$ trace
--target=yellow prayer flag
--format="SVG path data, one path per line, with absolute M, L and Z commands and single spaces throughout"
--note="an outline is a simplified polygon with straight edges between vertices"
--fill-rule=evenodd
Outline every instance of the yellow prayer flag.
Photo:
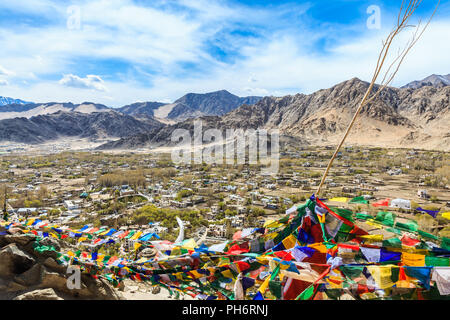
M 196 241 L 194 239 L 190 239 L 186 241 L 187 242 L 182 245 L 182 248 L 190 250 L 194 250 L 197 246 Z
M 371 274 L 378 286 L 382 289 L 391 288 L 394 284 L 391 279 L 392 273 L 392 267 L 390 266 L 367 266 L 367 268 Z
M 450 220 L 450 212 L 444 212 L 443 214 L 442 212 L 442 217 L 446 219 Z
M 289 249 L 293 248 L 297 244 L 297 240 L 295 236 L 291 234 L 291 235 L 282 240 L 283 246 L 286 248 L 284 249 Z
M 183 280 L 182 272 L 177 273 L 173 274 L 175 275 L 177 279 L 182 280 Z
M 342 277 L 333 276 L 329 276 L 327 280 L 327 281 L 330 286 L 330 288 L 335 289 L 343 288 L 343 281 Z
M 265 228 L 277 228 L 282 226 L 284 225 L 274 220 L 270 219 L 269 219 L 267 220 L 266 220 L 263 226 Z
M 131 237 L 130 240 L 136 240 L 141 236 L 143 232 L 141 231 L 138 232 Z
M 338 202 L 347 203 L 349 199 L 350 198 L 342 197 L 337 197 L 329 199 L 329 201 Z
M 135 251 L 139 249 L 140 246 L 141 248 L 142 244 L 141 243 L 135 242 L 134 245 L 134 249 Z
M 358 236 L 361 238 L 372 241 L 383 241 L 384 238 L 382 234 L 377 234 L 379 235 L 366 235 Z
M 192 270 L 191 273 L 192 274 L 194 275 L 195 279 L 201 278 L 205 276 L 205 275 L 200 274 L 198 271 L 194 270 Z
M 234 278 L 234 277 L 231 271 L 230 270 L 226 270 L 221 272 L 224 277 L 229 278 Z
M 380 225 L 380 224 L 369 221 L 366 221 L 366 224 L 373 227 L 380 229 L 384 228 Z
M 321 253 L 327 253 L 328 251 L 327 247 L 322 243 L 313 243 L 315 244 L 311 244 L 307 246 L 313 248 L 317 250 Z
M 415 254 L 404 252 L 402 254 L 402 262 L 407 266 L 421 267 L 425 266 L 425 255 Z
M 262 294 L 264 294 L 269 284 L 270 278 L 271 278 L 270 275 L 269 275 L 262 284 L 259 289 L 259 292 Z

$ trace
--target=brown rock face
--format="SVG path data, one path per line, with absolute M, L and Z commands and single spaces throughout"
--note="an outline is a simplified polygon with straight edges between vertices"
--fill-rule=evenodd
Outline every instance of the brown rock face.
M 51 250 L 41 252 L 34 250 L 36 243 L 34 237 L 17 234 L 0 236 L 0 244 L 3 244 L 0 250 L 0 299 L 33 300 L 50 300 L 73 299 L 98 300 L 117 300 L 123 298 L 107 281 L 92 278 L 90 275 L 82 274 L 81 275 L 79 288 L 71 289 L 68 283 L 70 275 L 67 271 L 67 266 L 58 264 L 55 260 L 56 252 Z M 57 241 L 46 242 L 45 245 L 49 245 L 60 248 L 61 244 Z M 44 244 L 41 240 L 40 245 Z
M 12 243 L 1 249 L 0 254 L 0 277 L 10 277 L 16 274 L 20 274 L 28 270 L 34 265 L 35 259 L 31 256 L 25 252 L 19 249 L 16 244 Z
M 46 288 L 48 289 L 35 290 L 18 296 L 13 299 L 14 300 L 64 300 L 56 294 L 55 290 L 51 288 Z

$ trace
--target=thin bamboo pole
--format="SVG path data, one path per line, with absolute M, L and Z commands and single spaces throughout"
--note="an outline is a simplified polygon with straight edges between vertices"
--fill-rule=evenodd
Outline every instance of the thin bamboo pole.
M 316 197 L 319 197 L 323 186 L 335 159 L 341 148 L 348 136 L 355 122 L 363 107 L 374 100 L 393 80 L 406 56 L 412 48 L 419 40 L 429 25 L 439 6 L 440 0 L 438 2 L 433 13 L 420 33 L 420 21 L 413 36 L 404 49 L 389 66 L 385 73 L 383 80 L 379 89 L 373 96 L 369 97 L 372 91 L 376 81 L 382 70 L 385 62 L 388 56 L 390 47 L 398 34 L 409 26 L 408 21 L 422 2 L 422 0 L 410 0 L 405 10 L 405 0 L 402 0 L 402 2 L 397 20 L 397 25 L 384 42 L 380 53 L 372 80 L 353 117 L 344 134 L 341 140 L 329 162 L 316 192 Z M 389 72 L 395 66 L 394 70 L 390 75 Z

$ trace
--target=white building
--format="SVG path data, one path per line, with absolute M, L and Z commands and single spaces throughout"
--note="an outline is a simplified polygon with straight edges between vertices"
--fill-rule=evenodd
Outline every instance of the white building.
M 75 202 L 69 200 L 65 200 L 64 202 L 64 206 L 67 210 L 71 211 L 69 210 L 74 210 L 78 209 L 78 205 L 74 203 Z

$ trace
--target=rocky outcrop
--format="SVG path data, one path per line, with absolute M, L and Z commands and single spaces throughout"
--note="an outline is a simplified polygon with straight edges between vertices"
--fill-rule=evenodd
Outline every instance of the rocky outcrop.
M 54 239 L 47 238 L 37 242 L 34 236 L 15 233 L 0 236 L 0 299 L 31 300 L 59 300 L 63 299 L 102 300 L 117 300 L 123 298 L 106 280 L 96 279 L 89 275 L 81 273 L 80 286 L 74 289 L 69 288 L 68 283 L 70 277 L 72 273 L 67 273 L 67 267 L 57 263 L 56 258 L 57 252 L 53 250 L 36 250 L 36 248 L 44 246 L 58 248 L 58 250 L 67 245 Z
M 0 141 L 11 141 L 30 144 L 37 144 L 61 138 L 70 137 L 86 138 L 92 141 L 98 139 L 127 137 L 139 133 L 148 132 L 156 128 L 160 128 L 164 125 L 154 119 L 146 119 L 146 121 L 140 121 L 130 116 L 113 111 L 88 113 L 60 111 L 52 114 L 40 115 L 28 118 L 22 117 L 0 120 Z
M 57 295 L 57 294 L 54 289 L 50 288 L 46 289 L 35 290 L 21 295 L 20 295 L 14 298 L 13 300 L 64 300 L 64 299 Z
M 5 278 L 10 277 L 17 274 L 21 274 L 25 272 L 30 269 L 35 261 L 33 257 L 18 248 L 16 244 L 13 243 L 8 245 L 0 250 L 0 276 Z

